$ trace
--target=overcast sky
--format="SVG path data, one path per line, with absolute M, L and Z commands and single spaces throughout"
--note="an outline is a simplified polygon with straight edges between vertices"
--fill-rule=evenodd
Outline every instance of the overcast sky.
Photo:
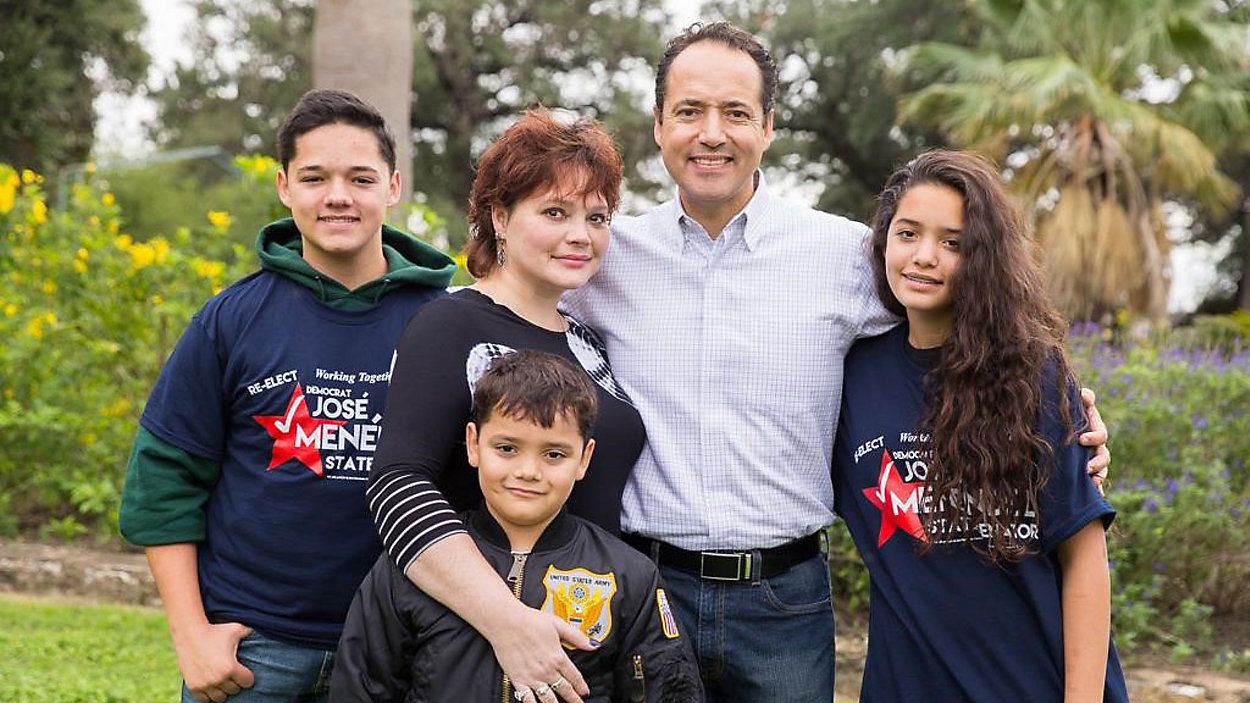
M 155 119 L 155 108 L 148 99 L 105 95 L 96 102 L 100 118 L 97 128 L 97 158 L 109 159 L 141 157 L 152 151 L 155 146 L 145 137 L 143 125 Z M 155 83 L 156 77 L 170 74 L 176 62 L 190 60 L 190 51 L 182 35 L 195 16 L 188 0 L 140 0 L 150 22 L 142 35 L 143 42 L 153 60 L 150 75 Z M 1173 252 L 1174 279 L 1168 307 L 1175 311 L 1193 310 L 1216 280 L 1215 263 L 1229 254 L 1229 246 L 1196 245 L 1175 248 Z M 667 0 L 670 12 L 675 16 L 675 27 L 682 27 L 697 19 L 697 3 L 686 0 Z M 1097 275 L 1097 265 L 1095 261 L 1091 266 L 1091 275 Z

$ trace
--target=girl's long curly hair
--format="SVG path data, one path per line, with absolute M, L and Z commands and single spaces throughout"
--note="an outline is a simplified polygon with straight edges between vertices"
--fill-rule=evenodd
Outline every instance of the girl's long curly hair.
M 1065 428 L 1072 428 L 1066 393 L 1073 376 L 1064 351 L 1065 322 L 1048 300 L 1040 264 L 1019 212 L 1003 188 L 998 172 L 988 160 L 966 152 L 935 150 L 922 154 L 889 177 L 872 220 L 872 258 L 878 295 L 888 309 L 902 316 L 907 312 L 890 289 L 886 277 L 884 257 L 889 226 L 906 191 L 919 184 L 935 184 L 953 189 L 963 197 L 964 221 L 960 241 L 961 263 L 947 284 L 952 286 L 952 327 L 935 368 L 927 374 L 925 384 L 926 411 L 920 428 L 931 436 L 927 482 L 930 510 L 921 517 L 930 542 L 954 525 L 964 530 L 972 547 L 993 564 L 1014 561 L 1031 552 L 1030 544 L 1011 529 L 1028 510 L 1035 515 L 1054 451 L 1038 430 L 1039 409 L 1060 412 Z M 1042 398 L 1042 374 L 1048 365 L 1056 365 L 1058 383 L 1055 398 Z M 988 539 L 979 539 L 978 522 L 989 527 Z

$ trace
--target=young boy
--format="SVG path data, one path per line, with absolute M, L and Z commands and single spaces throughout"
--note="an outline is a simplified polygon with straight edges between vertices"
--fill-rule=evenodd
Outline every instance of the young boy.
M 473 392 L 474 420 L 465 427 L 468 462 L 477 468 L 485 506 L 465 516 L 466 527 L 483 554 L 522 601 L 578 625 L 598 647 L 595 651 L 572 650 L 569 655 L 590 686 L 590 701 L 702 701 L 702 690 L 693 656 L 679 632 L 653 563 L 612 535 L 562 510 L 575 482 L 583 477 L 596 443 L 588 437 L 597 411 L 596 393 L 586 373 L 560 356 L 526 349 L 498 358 L 477 382 Z M 337 703 L 419 700 L 434 702 L 557 701 L 563 678 L 534 690 L 513 688 L 495 660 L 489 643 L 458 616 L 417 590 L 384 554 L 364 581 L 350 609 L 335 663 L 331 700 Z
M 329 668 L 351 597 L 381 549 L 364 498 L 365 481 L 376 444 L 394 347 L 409 318 L 424 304 L 442 294 L 455 267 L 449 257 L 382 223 L 388 207 L 396 203 L 401 189 L 393 139 L 377 111 L 347 92 L 319 90 L 304 94 L 279 130 L 277 191 L 293 217 L 264 227 L 257 242 L 261 269 L 212 298 L 192 320 L 161 373 L 146 406 L 128 466 L 120 518 L 123 535 L 145 548 L 166 612 L 184 688 L 182 701 L 315 701 L 327 698 Z

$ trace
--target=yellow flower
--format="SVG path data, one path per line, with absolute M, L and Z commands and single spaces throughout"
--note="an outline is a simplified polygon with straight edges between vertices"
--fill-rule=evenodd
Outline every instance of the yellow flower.
M 46 223 L 47 219 L 47 204 L 42 200 L 36 200 L 33 205 L 31 211 L 32 216 L 35 222 L 39 224 Z
M 102 195 L 101 200 L 102 204 L 107 207 L 111 207 L 115 204 L 116 200 L 114 195 L 110 192 L 106 192 Z
M 88 260 L 90 257 L 90 252 L 85 248 L 79 248 L 76 253 L 76 259 L 84 261 Z
M 106 227 L 107 231 L 111 234 L 116 235 L 119 231 L 119 221 L 114 218 L 110 218 L 107 222 Z
M 29 336 L 36 339 L 42 339 L 45 333 L 45 327 L 55 326 L 57 322 L 56 316 L 51 313 L 45 313 L 31 319 L 26 326 L 26 331 Z
M 99 217 L 95 215 L 91 215 L 88 219 L 89 223 L 94 227 L 100 227 L 101 221 Z
M 97 437 L 95 433 L 88 432 L 81 435 L 79 439 L 81 444 L 85 446 L 90 446 L 96 443 Z
M 21 176 L 22 183 L 28 185 L 42 182 L 42 177 L 37 173 L 30 169 L 23 169 Z
M 57 285 L 53 280 L 49 279 L 45 279 L 42 284 L 42 291 L 46 294 L 54 294 L 57 290 Z
M 18 176 L 14 173 L 9 173 L 7 177 L 0 178 L 0 214 L 8 213 L 13 207 L 15 203 L 17 188 L 20 182 Z
M 89 175 L 96 173 L 97 168 L 96 164 L 92 162 L 89 162 L 84 165 L 84 172 Z
M 81 259 L 75 259 L 73 263 L 73 267 L 75 271 L 79 274 L 84 274 L 87 270 L 87 265 L 85 260 Z
M 193 265 L 195 272 L 200 276 L 212 280 L 218 279 L 224 274 L 225 266 L 223 262 L 214 261 L 210 261 L 202 259 L 197 259 Z
M 170 245 L 166 239 L 158 236 L 149 241 L 155 251 L 156 259 L 156 263 L 163 263 L 166 259 L 170 251 Z
M 127 414 L 131 407 L 131 402 L 125 398 L 121 398 L 113 403 L 105 407 L 101 412 L 105 417 L 116 418 Z
M 160 294 L 155 294 L 150 297 L 151 302 L 154 306 L 158 306 L 163 304 L 163 298 Z
M 157 255 L 154 247 L 146 241 L 132 245 L 128 250 L 132 259 L 132 268 L 136 270 L 142 269 L 154 263 Z
M 6 317 L 13 317 L 18 311 L 18 305 L 11 303 L 7 303 L 4 308 L 4 313 Z
M 123 234 L 115 237 L 115 243 L 117 247 L 124 250 L 128 250 L 132 245 L 132 238 L 128 235 Z
M 465 269 L 467 270 L 467 256 L 463 254 L 452 255 L 453 260 L 458 268 Z
M 220 211 L 208 211 L 207 218 L 211 225 L 215 228 L 223 231 L 229 228 L 232 219 L 228 212 Z

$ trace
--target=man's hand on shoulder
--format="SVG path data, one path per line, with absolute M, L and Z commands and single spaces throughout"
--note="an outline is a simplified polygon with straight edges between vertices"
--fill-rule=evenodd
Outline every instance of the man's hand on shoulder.
M 1108 475 L 1111 458 L 1107 443 L 1109 439 L 1109 433 L 1095 404 L 1096 398 L 1095 393 L 1091 389 L 1081 388 L 1081 396 L 1088 423 L 1088 430 L 1080 435 L 1078 441 L 1083 446 L 1093 448 L 1094 452 L 1088 464 L 1088 472 L 1100 493 L 1104 493 L 1103 485 Z
M 181 634 L 174 642 L 178 666 L 188 689 L 197 700 L 218 703 L 254 684 L 253 673 L 237 660 L 238 643 L 252 631 L 240 623 L 207 624 Z

